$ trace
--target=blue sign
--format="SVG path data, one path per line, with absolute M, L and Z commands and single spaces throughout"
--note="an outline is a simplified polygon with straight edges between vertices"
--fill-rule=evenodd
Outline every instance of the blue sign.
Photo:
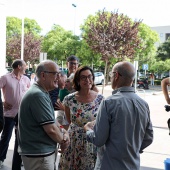
M 148 64 L 143 64 L 143 70 L 148 70 Z

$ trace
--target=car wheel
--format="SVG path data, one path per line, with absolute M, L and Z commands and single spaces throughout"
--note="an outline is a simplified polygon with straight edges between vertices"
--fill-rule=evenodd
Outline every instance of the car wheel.
M 103 85 L 104 81 L 103 79 L 101 82 L 101 85 Z

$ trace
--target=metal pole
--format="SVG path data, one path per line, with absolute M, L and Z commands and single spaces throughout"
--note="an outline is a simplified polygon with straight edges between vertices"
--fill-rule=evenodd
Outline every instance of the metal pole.
M 1 46 L 0 49 L 1 59 L 0 66 L 1 70 L 0 72 L 0 76 L 7 73 L 6 68 L 5 70 L 6 62 L 6 8 L 5 10 L 6 6 L 5 1 L 0 0 L 0 14 L 1 12 L 0 19 L 0 42 Z
M 75 10 L 74 23 L 74 34 L 75 36 L 75 32 L 76 20 L 76 7 L 78 7 L 74 4 L 71 5 L 75 8 Z
M 137 90 L 136 91 L 137 81 L 137 75 L 138 65 L 138 61 L 134 61 L 135 73 L 136 73 L 135 76 L 135 84 L 134 82 L 135 93 Z
M 24 0 L 22 0 L 22 30 L 21 43 L 21 58 L 23 61 L 24 57 Z

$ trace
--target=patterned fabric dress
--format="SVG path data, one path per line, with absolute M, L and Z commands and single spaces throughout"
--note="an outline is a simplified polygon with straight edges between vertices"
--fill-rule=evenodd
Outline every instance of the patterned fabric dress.
M 75 92 L 65 97 L 64 101 L 63 101 L 66 106 L 70 108 L 71 119 L 71 123 L 68 130 L 70 137 L 70 145 L 66 152 L 62 154 L 61 155 L 58 170 L 93 170 L 95 165 L 97 154 L 97 147 L 87 141 L 86 136 L 86 134 L 83 128 L 83 127 L 87 122 L 95 120 L 95 119 L 97 115 L 97 111 L 102 100 L 103 100 L 103 96 L 100 94 L 98 94 L 94 101 L 89 103 L 82 103 L 77 101 L 75 96 Z

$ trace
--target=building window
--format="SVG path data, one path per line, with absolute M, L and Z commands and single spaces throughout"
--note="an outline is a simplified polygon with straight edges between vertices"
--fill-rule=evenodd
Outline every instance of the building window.
M 170 33 L 166 33 L 166 40 L 170 37 Z

